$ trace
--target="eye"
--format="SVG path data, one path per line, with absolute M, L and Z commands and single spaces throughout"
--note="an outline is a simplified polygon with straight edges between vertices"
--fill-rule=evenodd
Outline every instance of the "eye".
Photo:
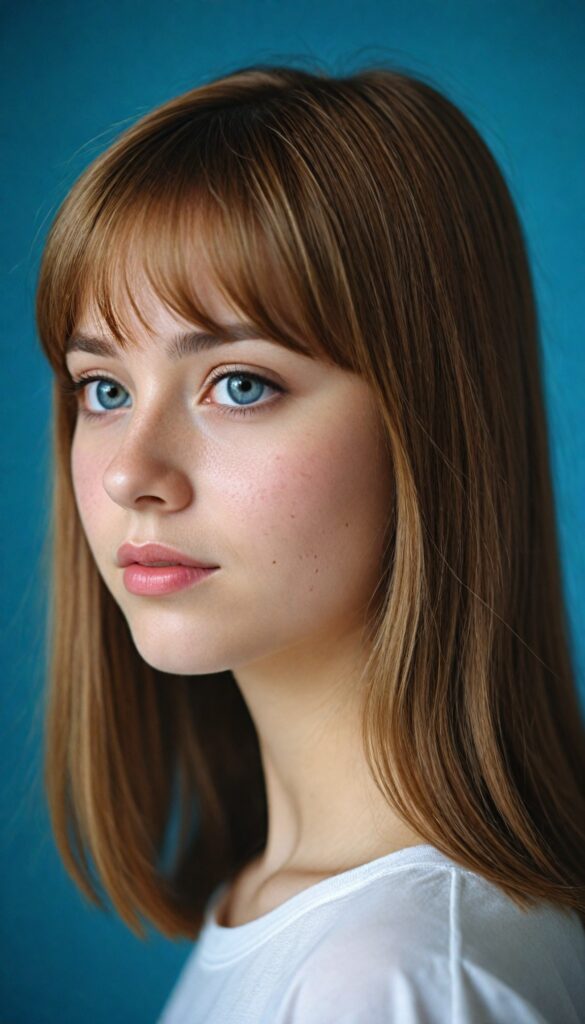
M 90 385 L 94 383 L 98 385 L 96 391 L 99 400 L 106 402 L 106 408 L 101 414 L 85 408 L 79 403 L 78 413 L 86 418 L 102 418 L 107 411 L 114 411 L 121 406 L 115 404 L 119 399 L 119 393 L 126 391 L 118 382 L 111 378 L 103 377 L 93 374 L 82 375 L 60 382 L 61 390 L 66 394 L 72 394 L 84 399 Z
M 228 406 L 223 408 L 223 412 L 232 415 L 248 415 L 256 413 L 259 409 L 257 400 L 268 388 L 281 395 L 286 390 L 281 386 L 263 376 L 244 370 L 231 368 L 217 371 L 213 374 L 209 382 L 210 390 L 226 380 L 226 387 L 217 389 L 223 397 L 236 401 L 236 407 Z M 274 404 L 274 398 L 266 402 L 262 402 L 261 407 Z
M 269 388 L 278 395 L 286 393 L 285 388 L 264 376 L 238 367 L 220 369 L 213 374 L 208 382 L 207 391 L 211 391 L 217 385 L 225 380 L 229 383 L 223 388 L 223 397 L 236 402 L 235 406 L 225 405 L 221 402 L 204 403 L 218 406 L 222 414 L 239 416 L 255 414 L 268 405 L 273 405 L 278 397 L 259 403 L 258 398 Z M 97 384 L 94 394 L 97 404 L 103 403 L 101 413 L 87 408 L 80 404 L 78 411 L 80 415 L 88 419 L 103 419 L 107 412 L 113 412 L 123 407 L 122 393 L 128 394 L 125 388 L 112 378 L 87 373 L 60 382 L 61 389 L 64 393 L 85 396 L 92 384 Z

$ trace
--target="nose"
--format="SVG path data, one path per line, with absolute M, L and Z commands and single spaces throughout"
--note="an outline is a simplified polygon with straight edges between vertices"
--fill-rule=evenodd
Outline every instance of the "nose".
M 154 505 L 164 507 L 168 512 L 181 510 L 193 500 L 193 485 L 188 471 L 189 467 L 184 464 L 184 453 L 189 452 L 191 466 L 194 441 L 192 436 L 188 440 L 182 436 L 177 427 L 169 424 L 165 427 L 159 418 L 144 416 L 129 423 L 114 455 L 104 472 L 103 485 L 110 498 L 122 507 L 133 509 Z

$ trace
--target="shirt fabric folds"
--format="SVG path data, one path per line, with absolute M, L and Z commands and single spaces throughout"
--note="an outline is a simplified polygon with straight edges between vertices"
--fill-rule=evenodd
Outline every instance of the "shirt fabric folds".
M 576 913 L 542 902 L 524 912 L 490 881 L 456 864 L 430 844 L 397 851 L 318 882 L 257 919 L 233 928 L 219 926 L 213 913 L 228 884 L 220 885 L 209 898 L 202 930 L 159 1017 L 158 1024 L 585 1024 L 585 932 Z

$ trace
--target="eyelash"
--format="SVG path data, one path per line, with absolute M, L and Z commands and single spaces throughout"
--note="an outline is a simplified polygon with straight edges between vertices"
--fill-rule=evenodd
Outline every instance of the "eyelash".
M 69 395 L 77 395 L 82 393 L 89 383 L 96 382 L 105 382 L 124 389 L 114 378 L 89 373 L 59 381 L 62 393 Z M 227 377 L 240 375 L 262 383 L 282 394 L 286 394 L 286 389 L 262 375 L 236 367 L 230 367 L 213 372 L 208 385 L 208 389 Z M 279 399 L 273 399 L 247 408 L 220 406 L 222 414 L 231 415 L 238 417 L 254 414 L 264 406 L 271 405 Z M 100 413 L 85 409 L 80 406 L 77 412 L 88 419 L 104 419 L 108 414 L 107 409 Z

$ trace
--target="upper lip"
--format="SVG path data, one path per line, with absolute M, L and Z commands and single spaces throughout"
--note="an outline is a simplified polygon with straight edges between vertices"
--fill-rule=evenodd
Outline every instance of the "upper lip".
M 121 568 L 134 563 L 146 565 L 161 561 L 193 567 L 210 568 L 219 568 L 217 566 L 189 556 L 169 546 L 157 543 L 148 543 L 140 545 L 127 542 L 121 545 L 117 552 L 117 563 Z

